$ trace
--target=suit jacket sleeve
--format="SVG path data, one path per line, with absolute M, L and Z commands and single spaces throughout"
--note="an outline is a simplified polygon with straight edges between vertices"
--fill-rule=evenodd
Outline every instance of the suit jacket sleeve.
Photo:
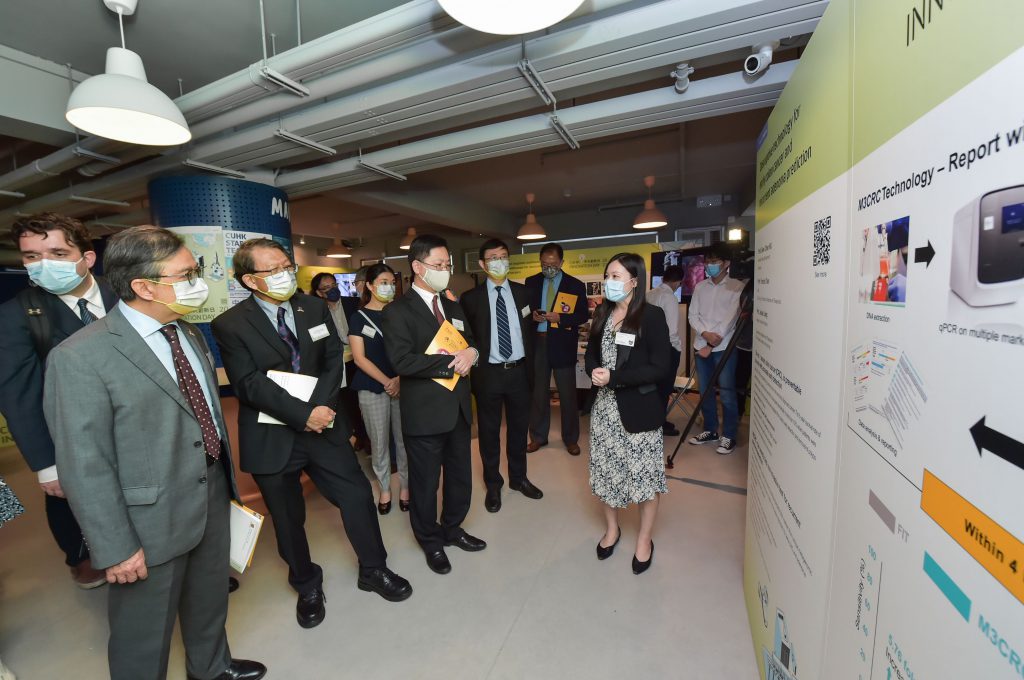
M 385 307 L 382 319 L 385 344 L 388 356 L 398 376 L 429 379 L 454 377 L 454 369 L 447 366 L 451 362 L 451 358 L 444 356 L 423 354 L 424 349 L 416 349 L 414 338 L 413 320 L 409 318 L 409 310 L 403 309 L 394 302 Z M 413 304 L 420 304 L 417 300 Z
M 222 316 L 212 322 L 211 327 L 220 350 L 222 359 L 228 378 L 240 401 L 253 408 L 273 416 L 299 432 L 304 431 L 313 406 L 294 397 L 267 377 L 259 368 L 241 334 Z
M 586 323 L 589 318 L 589 314 L 585 283 L 574 279 L 568 282 L 572 284 L 567 287 L 567 292 L 577 296 L 577 301 L 574 310 L 571 314 L 559 314 L 560 319 L 559 323 L 560 327 L 580 326 Z
M 41 407 L 43 398 L 44 368 L 33 345 L 24 312 L 19 302 L 15 299 L 0 307 L 0 384 L 0 409 L 23 457 L 34 472 L 55 465 L 54 447 Z
M 614 388 L 655 384 L 664 379 L 671 372 L 670 344 L 664 314 L 659 307 L 647 304 L 642 324 L 642 341 L 646 346 L 647 362 L 639 363 L 627 361 L 620 369 L 612 371 L 609 385 Z
M 310 400 L 309 404 L 315 406 L 323 405 L 336 411 L 345 368 L 344 363 L 344 350 L 338 331 L 326 302 L 323 306 L 322 324 L 328 329 L 328 336 L 323 339 L 324 347 L 324 359 L 325 365 Z M 303 421 L 303 430 L 306 422 Z
M 116 445 L 112 435 L 114 417 L 107 386 L 88 359 L 65 347 L 58 347 L 49 354 L 45 384 L 44 411 L 55 445 L 57 463 L 61 484 L 90 549 L 93 566 L 101 570 L 130 558 L 142 547 L 130 518 L 119 478 Z

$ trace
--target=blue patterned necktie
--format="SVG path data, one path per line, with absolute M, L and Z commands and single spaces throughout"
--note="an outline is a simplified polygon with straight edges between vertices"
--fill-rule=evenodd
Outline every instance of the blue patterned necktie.
M 289 348 L 291 356 L 291 365 L 293 372 L 298 373 L 300 369 L 299 342 L 286 323 L 285 316 L 286 312 L 284 307 L 279 307 L 277 311 L 277 330 L 279 335 Z
M 499 353 L 504 360 L 508 360 L 511 356 L 512 352 L 512 345 L 509 321 L 505 301 L 502 294 L 502 286 L 496 286 L 495 289 L 497 294 L 496 305 L 496 322 L 498 334 L 498 339 Z
M 84 325 L 88 325 L 97 319 L 91 312 L 88 308 L 86 298 L 80 298 L 77 302 L 80 317 Z

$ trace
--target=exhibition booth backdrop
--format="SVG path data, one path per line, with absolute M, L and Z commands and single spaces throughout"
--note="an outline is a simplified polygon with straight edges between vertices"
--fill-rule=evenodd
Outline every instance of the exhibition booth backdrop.
M 1024 678 L 1024 443 L 1024 172 L 1024 55 L 1020 35 L 1024 4 L 1011 0 L 974 2 L 833 0 L 758 141 L 754 410 L 751 425 L 744 589 L 755 651 L 763 679 Z

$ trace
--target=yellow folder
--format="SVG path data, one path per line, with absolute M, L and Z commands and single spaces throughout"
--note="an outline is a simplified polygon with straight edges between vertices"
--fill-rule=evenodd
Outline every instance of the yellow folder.
M 563 292 L 559 292 L 557 295 L 550 311 L 560 314 L 573 314 L 579 296 Z M 558 323 L 550 323 L 551 327 L 558 327 Z
M 444 355 L 453 356 L 462 350 L 468 347 L 468 343 L 447 319 L 441 326 L 425 352 L 428 355 Z M 461 376 L 455 373 L 452 378 L 436 378 L 433 380 L 452 392 Z

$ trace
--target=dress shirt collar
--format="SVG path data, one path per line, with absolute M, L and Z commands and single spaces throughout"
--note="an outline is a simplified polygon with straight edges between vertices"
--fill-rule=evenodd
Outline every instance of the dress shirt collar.
M 268 302 L 253 294 L 252 296 L 255 301 L 260 307 L 266 313 L 276 321 L 278 314 L 277 310 L 281 308 L 285 309 L 286 315 L 290 315 L 292 312 L 290 304 L 290 301 L 284 301 L 279 304 Z
M 433 299 L 441 297 L 438 294 L 431 291 L 427 291 L 414 284 L 411 287 L 421 298 L 431 311 L 433 315 Z M 444 308 L 440 301 L 438 302 L 442 315 L 447 316 L 445 313 Z
M 90 272 L 89 277 L 92 283 L 85 293 L 81 297 L 68 294 L 59 295 L 58 297 L 71 308 L 77 308 L 78 299 L 85 299 L 89 304 L 101 309 L 105 309 L 100 289 L 94 276 Z
M 118 307 L 125 319 L 139 334 L 142 338 L 146 338 L 154 333 L 159 332 L 164 325 L 177 325 L 176 321 L 165 324 L 142 312 L 128 305 L 123 301 L 119 301 Z
M 511 291 L 508 279 L 503 280 L 500 284 L 496 283 L 489 276 L 486 280 L 487 289 L 489 293 L 494 292 L 498 286 L 501 286 L 503 290 Z

